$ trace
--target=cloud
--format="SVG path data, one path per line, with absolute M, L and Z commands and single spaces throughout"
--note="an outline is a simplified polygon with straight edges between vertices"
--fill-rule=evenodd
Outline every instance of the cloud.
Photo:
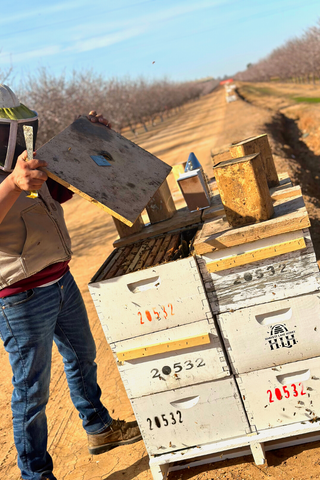
M 78 39 L 74 44 L 67 48 L 68 51 L 73 51 L 80 52 L 93 50 L 110 46 L 115 44 L 143 34 L 154 29 L 160 22 L 167 21 L 186 14 L 205 9 L 216 7 L 216 6 L 229 4 L 232 0 L 207 0 L 197 3 L 176 5 L 172 7 L 128 20 L 117 22 L 118 31 L 109 33 L 102 35 L 97 35 L 88 39 Z M 88 24 L 77 25 L 77 31 L 79 32 L 92 31 L 106 30 L 110 28 L 114 29 L 116 25 L 113 21 L 109 23 L 104 21 L 99 24 L 97 22 Z M 131 27 L 134 22 L 135 27 Z
M 183 3 L 179 5 L 174 6 L 162 11 L 157 12 L 155 20 L 157 22 L 160 20 L 167 20 L 186 14 L 194 12 L 200 10 L 211 8 L 223 5 L 230 3 L 230 0 L 214 0 L 208 1 L 202 1 L 202 2 L 187 4 Z M 146 16 L 141 18 L 151 17 L 151 15 Z
M 0 25 L 3 24 L 7 25 L 10 23 L 16 23 L 20 21 L 26 20 L 34 17 L 39 18 L 39 16 L 45 16 L 54 14 L 73 9 L 79 9 L 79 1 L 71 1 L 67 2 L 48 5 L 44 7 L 40 8 L 38 6 L 35 10 L 27 9 L 24 11 L 19 11 L 13 14 L 9 15 L 2 15 L 0 19 Z
M 21 53 L 13 54 L 6 52 L 1 53 L 0 58 L 1 56 L 1 64 L 9 64 L 14 63 L 12 64 L 23 62 L 41 57 L 45 57 L 57 54 L 61 52 L 61 47 L 58 45 L 51 45 L 53 46 L 44 47 L 40 49 L 31 50 L 26 52 Z
M 96 36 L 86 40 L 82 40 L 75 43 L 70 47 L 65 50 L 70 51 L 82 52 L 94 50 L 100 48 L 107 47 L 119 42 L 127 40 L 134 37 L 138 36 L 143 33 L 141 26 L 140 28 L 134 27 L 136 28 L 129 28 L 125 29 L 115 32 L 100 36 Z
M 156 24 L 160 21 L 167 20 L 200 10 L 212 8 L 232 3 L 236 0 L 208 0 L 197 3 L 192 3 L 188 4 L 184 3 L 167 8 L 154 11 L 154 12 L 138 16 L 131 15 L 125 19 L 117 20 L 114 21 L 108 18 L 101 16 L 98 22 L 96 18 L 94 21 L 86 22 L 72 26 L 70 26 L 71 31 L 77 31 L 79 34 L 88 31 L 92 31 L 107 30 L 111 28 L 123 28 L 134 24 L 135 26 L 144 24 L 145 23 L 152 23 Z
M 39 49 L 34 49 L 21 53 L 21 42 L 15 44 L 15 48 L 19 48 L 19 53 L 9 53 L 7 52 L 0 54 L 2 63 L 10 63 L 17 64 L 27 60 L 41 58 L 54 55 L 58 53 L 63 56 L 64 53 L 80 53 L 108 47 L 116 44 L 144 34 L 148 32 L 156 30 L 161 22 L 168 21 L 198 11 L 228 4 L 234 3 L 234 0 L 203 0 L 197 3 L 182 3 L 135 17 L 131 16 L 120 20 L 107 20 L 103 19 L 99 22 L 88 22 L 84 24 L 72 26 L 72 19 L 70 22 L 67 38 L 64 31 L 59 35 L 61 43 L 60 45 L 49 45 Z M 37 10 L 37 14 L 45 15 L 49 15 L 55 12 L 73 9 L 80 4 L 72 0 L 64 4 L 59 4 L 45 7 L 41 10 Z M 16 19 L 21 19 L 34 16 L 36 11 L 30 11 L 19 13 L 12 15 L 11 20 Z M 101 32 L 106 32 L 105 34 L 92 36 L 92 32 Z M 0 25 L 4 20 L 1 17 Z M 90 37 L 88 34 L 83 32 L 90 32 Z M 9 21 L 7 16 L 5 21 Z

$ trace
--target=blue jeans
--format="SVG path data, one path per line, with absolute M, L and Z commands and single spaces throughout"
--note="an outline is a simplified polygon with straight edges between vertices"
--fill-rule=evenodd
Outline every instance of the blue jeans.
M 78 288 L 69 271 L 62 279 L 53 285 L 28 291 L 0 299 L 0 333 L 6 350 L 9 354 L 9 358 L 13 373 L 12 383 L 14 387 L 11 404 L 13 416 L 14 439 L 18 454 L 18 465 L 24 480 L 40 480 L 42 476 L 54 480 L 52 459 L 47 451 L 47 424 L 45 410 L 48 401 L 53 339 L 63 359 L 65 371 L 72 400 L 79 413 L 83 426 L 87 433 L 98 433 L 111 424 L 112 420 L 107 410 L 100 401 L 101 391 L 97 383 L 95 356 L 96 352 L 95 345 L 90 329 L 85 306 Z

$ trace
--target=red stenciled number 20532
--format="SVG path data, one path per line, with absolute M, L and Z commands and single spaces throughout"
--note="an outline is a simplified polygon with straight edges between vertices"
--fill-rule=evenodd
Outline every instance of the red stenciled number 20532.
M 143 315 L 139 310 L 138 315 L 141 324 L 143 325 L 146 321 L 161 320 L 161 315 L 165 319 L 167 319 L 169 315 L 170 316 L 174 316 L 173 306 L 170 302 L 167 306 L 163 305 L 160 306 L 156 308 L 152 308 L 152 312 L 150 310 L 146 310 Z
M 279 388 L 275 388 L 274 391 L 268 390 L 267 389 L 267 393 L 269 396 L 269 403 L 273 403 L 276 400 L 281 400 L 285 398 L 295 397 L 306 395 L 306 393 L 304 389 L 304 385 L 301 383 L 297 384 L 293 383 L 290 385 L 283 386 Z

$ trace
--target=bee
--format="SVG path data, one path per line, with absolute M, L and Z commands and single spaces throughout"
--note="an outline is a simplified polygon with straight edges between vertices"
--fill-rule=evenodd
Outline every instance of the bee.
M 316 422 L 320 420 L 320 417 L 315 416 L 309 421 L 312 423 Z

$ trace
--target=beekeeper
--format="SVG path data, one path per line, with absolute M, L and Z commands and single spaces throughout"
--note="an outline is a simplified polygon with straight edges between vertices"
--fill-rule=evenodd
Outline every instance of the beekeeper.
M 47 423 L 45 410 L 49 395 L 52 346 L 54 340 L 62 357 L 72 401 L 78 412 L 88 436 L 90 454 L 99 454 L 121 445 L 132 443 L 142 439 L 136 422 L 113 420 L 100 400 L 101 392 L 97 380 L 95 357 L 96 351 L 84 303 L 78 288 L 69 270 L 69 262 L 71 258 L 71 243 L 60 204 L 71 198 L 73 193 L 50 179 L 39 168 L 47 166 L 45 162 L 34 159 L 28 161 L 22 125 L 33 126 L 34 148 L 38 127 L 38 114 L 23 105 L 9 87 L 0 84 L 0 335 L 9 358 L 13 373 L 12 383 L 14 388 L 11 403 L 15 444 L 18 454 L 18 465 L 24 480 L 55 479 L 52 460 L 47 450 Z M 28 198 L 28 191 L 38 190 L 38 198 Z

